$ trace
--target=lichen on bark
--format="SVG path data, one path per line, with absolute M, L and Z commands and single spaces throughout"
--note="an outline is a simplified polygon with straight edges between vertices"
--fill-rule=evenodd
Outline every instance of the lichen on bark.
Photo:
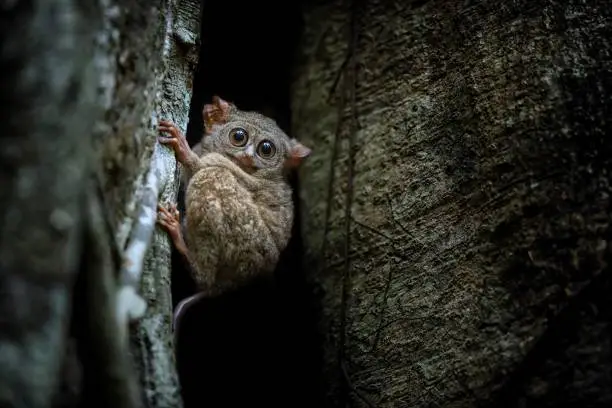
M 146 195 L 154 190 L 160 195 L 153 198 L 163 205 L 176 201 L 179 169 L 172 152 L 156 143 L 157 132 L 154 128 L 161 119 L 172 120 L 182 131 L 186 131 L 192 88 L 192 79 L 197 63 L 199 39 L 199 1 L 162 1 L 154 8 L 146 1 L 125 10 L 124 27 L 118 31 L 129 34 L 119 55 L 127 67 L 116 81 L 125 91 L 125 104 L 117 92 L 117 108 L 114 114 L 125 116 L 126 122 L 131 117 L 139 118 L 136 128 L 129 127 L 129 132 L 124 135 L 121 128 L 115 134 L 118 143 L 103 142 L 108 150 L 105 156 L 107 181 L 121 176 L 122 182 L 110 181 L 107 190 L 109 202 L 115 200 L 113 207 L 118 209 L 117 227 L 118 241 L 124 245 L 128 241 L 141 207 L 152 199 Z M 156 228 L 146 240 L 148 247 L 142 266 L 142 280 L 139 290 L 149 306 L 146 315 L 134 324 L 131 341 L 135 364 L 138 369 L 146 405 L 151 407 L 182 406 L 179 385 L 175 366 L 174 347 L 171 329 L 172 302 L 170 291 L 170 241 L 162 229 Z M 147 185 L 147 180 L 156 180 L 158 184 L 152 191 Z M 137 95 L 141 95 L 135 106 L 130 100 Z M 126 104 L 134 108 L 126 110 Z M 156 20 L 155 26 L 149 23 Z

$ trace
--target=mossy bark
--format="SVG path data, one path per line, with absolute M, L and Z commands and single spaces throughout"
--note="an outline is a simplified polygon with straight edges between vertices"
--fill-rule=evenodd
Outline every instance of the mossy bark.
M 352 406 L 402 407 L 413 406 L 555 406 L 565 402 L 580 406 L 604 406 L 612 401 L 610 370 L 610 167 L 612 160 L 610 93 L 612 89 L 612 10 L 606 1 L 414 1 L 356 1 L 312 2 L 304 8 L 305 32 L 293 89 L 293 135 L 315 149 L 301 171 L 302 218 L 308 268 L 321 296 L 321 331 L 325 336 L 325 363 L 330 407 L 352 400 Z

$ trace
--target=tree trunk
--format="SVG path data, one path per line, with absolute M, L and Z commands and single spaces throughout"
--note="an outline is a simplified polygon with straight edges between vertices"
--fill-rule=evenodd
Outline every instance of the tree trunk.
M 27 2 L 8 2 L 0 7 L 2 93 L 5 143 L 1 151 L 0 202 L 5 212 L 0 238 L 0 407 L 23 407 L 74 406 L 80 399 L 83 406 L 156 407 L 182 407 L 175 365 L 171 325 L 172 305 L 170 293 L 170 243 L 166 233 L 155 226 L 157 203 L 175 202 L 178 185 L 178 168 L 172 152 L 156 143 L 158 119 L 170 119 L 185 133 L 188 119 L 193 74 L 198 63 L 200 4 L 198 0 L 135 1 L 116 4 L 110 0 L 89 1 L 49 0 Z M 138 315 L 134 308 L 126 307 L 124 294 L 134 290 L 147 302 L 146 314 L 131 327 L 128 344 L 128 320 Z
M 159 10 L 155 10 L 144 22 L 160 19 L 160 26 L 149 29 L 152 42 L 149 49 L 150 59 L 159 58 L 153 70 L 145 65 L 138 74 L 149 83 L 142 92 L 151 96 L 134 114 L 150 118 L 150 123 L 155 124 L 162 119 L 171 120 L 186 134 L 192 91 L 193 76 L 197 66 L 199 43 L 200 0 L 176 0 L 167 2 Z M 132 338 L 132 349 L 135 355 L 147 407 L 181 407 L 182 403 L 175 361 L 174 340 L 171 329 L 171 321 L 173 306 L 171 294 L 171 243 L 166 232 L 160 228 L 156 228 L 152 235 L 149 248 L 146 254 L 142 275 L 141 290 L 150 310 L 136 325 Z M 159 171 L 159 166 L 169 170 L 161 172 L 159 195 L 154 197 L 155 204 L 176 203 L 179 183 L 179 170 L 172 151 L 157 144 L 152 158 L 148 158 L 149 171 Z M 141 129 L 143 136 L 142 144 L 153 146 L 158 133 L 148 124 Z M 139 35 L 132 36 L 135 56 L 140 42 Z M 123 222 L 123 226 L 131 223 L 135 214 L 130 214 Z M 107 158 L 114 161 L 118 156 L 111 152 Z M 135 149 L 133 158 L 138 158 L 139 151 Z M 138 174 L 144 178 L 142 168 Z M 158 36 L 161 28 L 164 37 Z M 145 182 L 144 195 L 148 189 Z
M 606 1 L 547 1 L 362 1 L 338 1 L 304 7 L 305 31 L 293 91 L 293 135 L 315 149 L 301 171 L 302 224 L 308 269 L 321 292 L 321 331 L 325 336 L 325 367 L 329 406 L 411 407 L 544 406 L 608 406 L 612 401 L 612 380 L 610 376 L 610 172 L 612 153 L 609 93 L 612 89 L 612 10 Z
M 0 152 L 0 206 L 3 211 L 0 234 L 0 407 L 48 407 L 56 387 L 65 341 L 70 311 L 71 289 L 79 267 L 83 226 L 86 222 L 83 206 L 87 192 L 88 176 L 92 156 L 91 143 L 92 124 L 96 121 L 101 110 L 95 104 L 96 75 L 93 65 L 92 36 L 99 27 L 99 13 L 91 12 L 95 1 L 34 1 L 30 2 L 4 2 L 0 7 L 0 47 L 1 85 L 2 148 Z

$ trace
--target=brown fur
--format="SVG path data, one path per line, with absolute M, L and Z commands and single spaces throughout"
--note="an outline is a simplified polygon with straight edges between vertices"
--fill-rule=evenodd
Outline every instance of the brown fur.
M 190 180 L 186 193 L 186 213 L 185 226 L 187 247 L 191 249 L 192 261 L 198 269 L 194 278 L 202 291 L 219 292 L 244 283 L 257 274 L 273 272 L 279 256 L 289 240 L 293 217 L 293 206 L 290 187 L 285 182 L 273 182 L 255 177 L 246 173 L 231 160 L 217 153 L 204 154 L 200 162 L 202 166 Z
M 273 120 L 258 113 L 242 111 L 216 96 L 211 105 L 206 105 L 203 111 L 205 130 L 203 139 L 193 150 L 188 147 L 183 135 L 169 122 L 160 122 L 160 130 L 167 132 L 172 136 L 159 141 L 173 147 L 177 158 L 184 166 L 186 183 L 186 210 L 184 223 L 185 237 L 184 241 L 180 232 L 175 231 L 178 221 L 177 215 L 171 215 L 162 209 L 160 222 L 167 228 L 178 250 L 186 256 L 192 266 L 194 278 L 203 296 L 216 296 L 248 283 L 253 277 L 263 274 L 270 274 L 274 271 L 280 255 L 288 243 L 294 218 L 294 211 L 290 188 L 285 176 L 288 168 L 296 166 L 310 154 L 310 150 L 284 133 Z M 244 146 L 237 146 L 230 141 L 232 129 L 243 128 L 249 136 Z M 275 153 L 271 158 L 258 154 L 257 148 L 265 140 L 275 145 Z

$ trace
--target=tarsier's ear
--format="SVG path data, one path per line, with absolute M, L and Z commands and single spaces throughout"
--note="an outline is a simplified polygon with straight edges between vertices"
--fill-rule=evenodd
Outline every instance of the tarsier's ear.
M 215 95 L 212 99 L 212 104 L 205 104 L 203 111 L 203 115 L 204 125 L 206 133 L 210 133 L 212 129 L 213 125 L 223 123 L 227 121 L 229 117 L 231 109 L 231 104 L 228 102 Z
M 286 163 L 289 168 L 295 168 L 299 166 L 305 158 L 311 154 L 312 150 L 296 140 L 297 139 L 291 139 L 290 144 L 289 156 Z

